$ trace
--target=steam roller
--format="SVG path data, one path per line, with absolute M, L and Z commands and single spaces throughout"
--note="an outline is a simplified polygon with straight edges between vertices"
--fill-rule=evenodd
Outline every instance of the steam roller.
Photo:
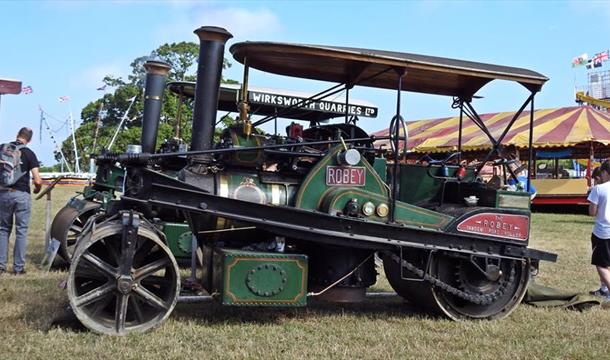
M 525 188 L 497 188 L 481 180 L 480 171 L 486 163 L 495 160 L 504 165 L 503 139 L 520 116 L 519 126 L 532 126 L 534 111 L 521 115 L 548 79 L 537 72 L 520 68 L 406 53 L 333 46 L 262 42 L 240 42 L 229 47 L 235 61 L 244 65 L 244 76 L 234 105 L 238 111 L 235 123 L 219 131 L 215 139 L 224 48 L 232 34 L 219 27 L 202 27 L 194 31 L 201 43 L 194 95 L 191 144 L 189 151 L 154 153 L 166 71 L 148 71 L 142 134 L 142 152 L 97 155 L 99 171 L 120 165 L 125 177 L 123 192 L 92 217 L 74 251 L 68 281 L 68 300 L 81 322 L 93 331 L 114 335 L 144 331 L 159 325 L 172 311 L 181 285 L 174 255 L 157 223 L 171 213 L 180 215 L 196 239 L 203 261 L 198 283 L 212 299 L 226 306 L 251 307 L 301 307 L 314 297 L 331 302 L 357 302 L 365 299 L 367 290 L 377 282 L 376 255 L 382 258 L 385 274 L 395 292 L 413 304 L 456 320 L 500 319 L 510 314 L 519 304 L 540 261 L 555 261 L 557 255 L 528 247 L 531 232 L 529 180 Z M 409 139 L 406 124 L 401 115 L 401 96 L 410 92 L 451 96 L 452 106 L 464 121 L 474 121 L 490 142 L 477 165 L 466 167 L 460 121 L 456 148 L 443 155 L 432 154 L 425 162 L 408 161 Z M 472 102 L 480 88 L 496 80 L 511 81 L 524 87 L 529 94 L 507 129 L 490 131 L 488 120 L 479 118 Z M 338 83 L 312 96 L 258 94 L 247 89 L 250 69 L 283 76 Z M 355 86 L 391 90 L 396 97 L 396 108 L 385 134 L 371 135 L 357 124 L 363 118 L 373 119 L 371 108 L 353 102 L 350 95 Z M 299 116 L 313 112 L 340 113 L 340 123 L 307 117 L 308 127 L 299 124 Z M 257 117 L 256 101 L 285 106 L 274 114 Z M 278 132 L 278 119 L 288 118 L 285 135 Z M 274 133 L 265 133 L 263 124 L 274 121 Z M 507 168 L 507 178 L 516 176 Z

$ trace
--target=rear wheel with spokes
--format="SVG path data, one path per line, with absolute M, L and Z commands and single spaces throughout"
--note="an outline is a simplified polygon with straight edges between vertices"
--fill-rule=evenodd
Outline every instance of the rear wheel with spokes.
M 431 253 L 422 250 L 410 249 L 402 255 L 404 260 L 420 269 L 426 269 L 426 273 L 438 281 L 436 285 L 405 269 L 391 256 L 384 256 L 384 270 L 389 283 L 398 294 L 415 305 L 434 312 L 443 314 L 454 320 L 469 319 L 500 319 L 507 316 L 518 306 L 526 292 L 529 279 L 530 263 L 526 260 L 492 258 L 483 256 L 471 256 L 448 252 Z M 443 283 L 445 288 L 438 285 Z
M 67 206 L 59 210 L 52 223 L 51 230 L 51 237 L 60 241 L 59 254 L 65 261 L 70 262 L 73 256 L 77 241 L 81 234 L 88 219 L 96 213 L 101 206 L 100 204 L 93 202 L 87 201 L 82 208 L 78 208 Z
M 115 335 L 123 335 L 130 332 L 144 332 L 162 323 L 169 315 L 175 306 L 179 291 L 179 271 L 174 257 L 154 231 L 146 225 L 141 225 L 138 229 L 137 241 L 132 251 L 128 251 L 122 244 L 123 227 L 119 221 L 111 221 L 101 225 L 79 245 L 73 257 L 68 280 L 68 294 L 71 306 L 79 320 L 88 328 L 99 333 Z

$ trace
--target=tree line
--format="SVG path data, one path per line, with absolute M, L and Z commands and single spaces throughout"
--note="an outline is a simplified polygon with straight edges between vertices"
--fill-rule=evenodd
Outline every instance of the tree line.
M 81 169 L 87 169 L 91 156 L 106 150 L 114 152 L 124 152 L 129 144 L 140 144 L 144 100 L 143 96 L 146 73 L 143 64 L 149 60 L 160 60 L 168 63 L 172 68 L 166 81 L 195 81 L 199 49 L 199 45 L 193 42 L 180 42 L 162 45 L 147 56 L 138 57 L 130 63 L 131 73 L 124 79 L 110 74 L 104 77 L 102 88 L 107 89 L 101 97 L 87 104 L 80 112 L 81 124 L 75 131 L 76 142 Z M 193 110 L 193 102 L 186 99 L 181 102 L 178 96 L 166 89 L 162 106 L 157 139 L 157 148 L 166 140 L 176 137 L 176 127 L 180 127 L 180 138 L 188 144 L 191 137 L 191 121 Z M 73 165 L 75 156 L 73 149 L 72 137 L 68 136 L 62 143 L 61 148 L 68 162 Z M 121 128 L 111 149 L 108 146 L 124 115 L 126 119 Z M 228 116 L 222 120 L 225 126 L 231 123 L 233 119 Z M 230 68 L 231 64 L 225 59 L 223 65 L 224 69 Z M 237 83 L 237 81 L 222 78 L 223 83 Z M 55 160 L 61 162 L 61 154 L 55 152 Z M 125 114 L 134 96 L 135 100 L 128 113 Z M 176 123 L 179 117 L 181 119 L 180 124 Z M 176 116 L 180 111 L 180 117 Z

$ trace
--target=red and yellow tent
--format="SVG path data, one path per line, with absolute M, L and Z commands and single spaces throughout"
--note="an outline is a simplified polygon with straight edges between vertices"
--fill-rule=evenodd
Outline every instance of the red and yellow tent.
M 599 111 L 590 106 L 573 106 L 551 109 L 541 109 L 534 112 L 533 148 L 570 147 L 579 144 L 595 142 L 610 146 L 610 113 Z M 409 134 L 408 141 L 408 150 L 417 153 L 432 153 L 457 151 L 458 145 L 459 115 L 454 117 L 406 122 Z M 471 120 L 464 115 L 463 119 L 462 140 L 462 151 L 478 151 L 492 148 L 490 140 Z M 507 145 L 514 145 L 519 148 L 524 148 L 528 146 L 529 138 L 529 131 L 530 111 L 523 111 L 501 143 Z M 481 119 L 496 139 L 500 136 L 514 116 L 515 112 L 500 112 L 480 115 Z M 388 129 L 384 129 L 373 134 L 379 136 L 388 136 Z M 384 144 L 389 148 L 389 139 L 376 142 L 378 146 Z

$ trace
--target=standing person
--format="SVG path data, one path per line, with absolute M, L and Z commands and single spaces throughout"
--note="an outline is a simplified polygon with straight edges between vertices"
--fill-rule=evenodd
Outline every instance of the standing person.
M 592 186 L 598 185 L 602 183 L 603 183 L 601 176 L 600 167 L 596 167 L 592 172 L 591 177 L 593 181 L 592 184 Z
M 592 184 L 591 188 L 589 189 L 589 193 L 590 193 L 594 186 L 597 185 L 603 184 L 604 182 L 601 176 L 601 174 L 600 167 L 596 167 L 592 172 L 591 177 L 593 181 Z M 600 287 L 596 290 L 588 292 L 592 295 L 599 296 L 605 296 L 603 297 L 610 295 L 610 292 L 606 284 L 602 281 L 600 281 Z
M 606 288 L 602 287 L 594 292 L 594 294 L 604 296 L 606 300 L 610 300 L 610 294 L 608 294 L 608 288 L 610 288 L 610 203 L 608 203 L 610 194 L 610 163 L 607 159 L 602 164 L 599 169 L 602 183 L 593 187 L 587 199 L 590 203 L 589 208 L 589 215 L 595 217 L 595 221 L 591 237 L 592 249 L 592 255 L 591 264 L 595 265 L 601 282 Z
M 2 145 L 4 151 L 8 146 L 11 150 L 18 150 L 20 154 L 19 164 L 19 170 L 16 166 L 14 174 L 17 179 L 10 185 L 0 187 L 0 274 L 7 272 L 8 246 L 14 220 L 16 236 L 15 240 L 13 262 L 13 274 L 18 275 L 25 274 L 25 258 L 27 246 L 27 234 L 31 211 L 30 178 L 30 171 L 34 182 L 34 193 L 39 193 L 42 183 L 39 173 L 39 162 L 33 151 L 25 146 L 32 140 L 33 130 L 25 127 L 20 129 L 14 142 Z M 2 155 L 11 153 L 3 151 Z M 17 155 L 16 151 L 11 152 Z

